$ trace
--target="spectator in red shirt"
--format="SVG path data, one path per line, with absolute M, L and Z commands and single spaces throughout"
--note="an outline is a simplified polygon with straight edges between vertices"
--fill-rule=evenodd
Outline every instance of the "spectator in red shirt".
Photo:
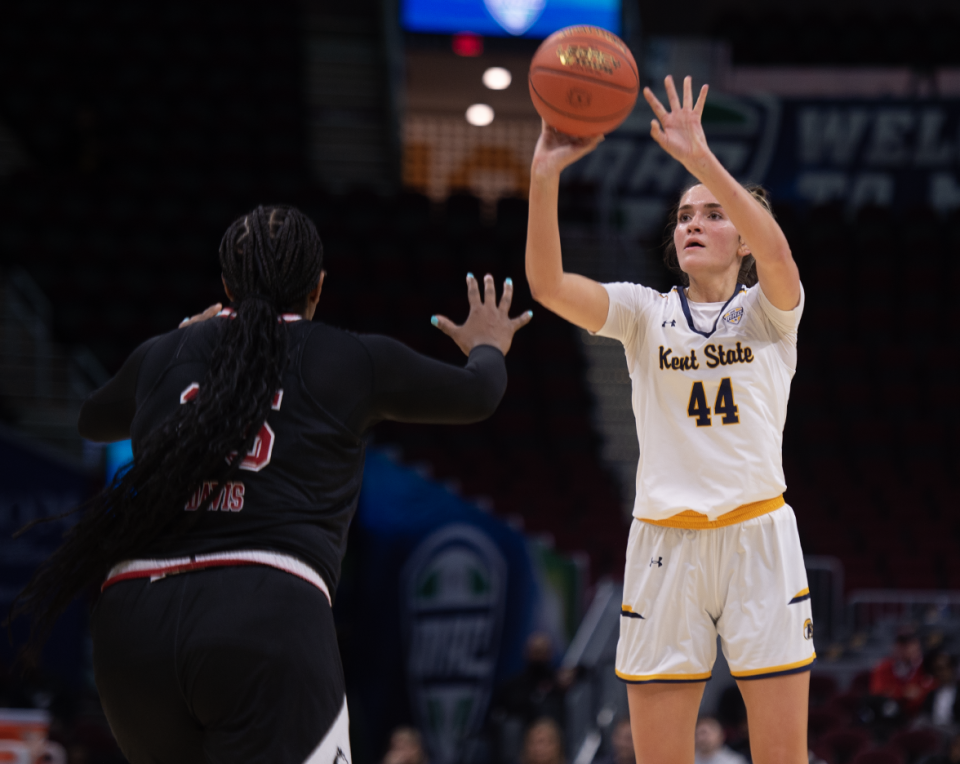
M 897 701 L 905 717 L 912 717 L 920 710 L 927 695 L 936 685 L 936 680 L 923 669 L 923 652 L 919 637 L 913 632 L 902 631 L 897 636 L 890 657 L 880 662 L 871 673 L 870 694 Z

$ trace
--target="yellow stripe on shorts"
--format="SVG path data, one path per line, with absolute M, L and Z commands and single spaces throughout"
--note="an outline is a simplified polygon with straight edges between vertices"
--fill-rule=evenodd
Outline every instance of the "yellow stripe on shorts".
M 774 511 L 785 505 L 785 499 L 781 495 L 773 498 L 743 505 L 719 516 L 716 520 L 710 521 L 707 515 L 693 510 L 686 510 L 663 520 L 656 520 L 644 518 L 638 518 L 642 521 L 656 526 L 696 530 L 704 530 L 724 527 L 746 521 Z
M 762 676 L 783 673 L 803 668 L 812 664 L 816 659 L 816 653 L 814 652 L 811 657 L 794 663 L 740 672 L 735 672 L 731 671 L 731 675 L 735 678 L 741 679 L 746 678 L 762 678 Z
M 690 682 L 705 681 L 711 678 L 711 672 L 695 674 L 662 674 L 640 675 L 631 675 L 615 670 L 616 676 L 622 680 L 629 682 Z

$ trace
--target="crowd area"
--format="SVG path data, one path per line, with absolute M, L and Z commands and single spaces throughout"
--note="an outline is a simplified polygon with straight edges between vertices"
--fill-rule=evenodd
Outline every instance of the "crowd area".
M 849 682 L 838 681 L 828 664 L 811 674 L 809 730 L 810 764 L 960 764 L 960 704 L 956 644 L 947 630 L 925 631 L 904 625 L 890 631 L 888 655 L 853 676 Z M 483 746 L 471 745 L 470 764 L 568 764 L 578 756 L 568 735 L 568 692 L 579 678 L 575 671 L 557 667 L 557 653 L 546 634 L 535 633 L 528 639 L 524 670 L 496 688 L 482 734 Z M 68 689 L 38 675 L 22 676 L 0 666 L 0 721 L 5 709 L 43 709 L 49 713 L 48 744 L 33 760 L 37 764 L 119 764 L 125 761 L 114 742 L 93 690 Z M 695 736 L 696 764 L 745 764 L 750 761 L 749 734 L 745 707 L 735 684 L 721 694 L 714 710 L 698 719 Z M 411 724 L 394 728 L 379 759 L 382 764 L 430 764 L 430 755 L 422 732 Z M 630 722 L 625 716 L 611 720 L 591 764 L 635 764 Z M 0 722 L 0 758 L 9 733 Z M 864 642 L 864 635 L 855 635 L 850 643 Z
M 940 631 L 925 633 L 905 625 L 896 631 L 888 655 L 870 668 L 856 673 L 846 688 L 828 671 L 812 672 L 809 720 L 810 764 L 960 764 L 960 704 L 958 700 L 958 660 L 950 640 Z M 502 686 L 492 703 L 486 733 L 490 738 L 491 760 L 503 764 L 567 764 L 577 756 L 565 734 L 566 692 L 576 679 L 572 671 L 554 668 L 549 640 L 543 635 L 533 635 L 527 645 L 527 663 L 523 672 Z M 751 760 L 746 712 L 739 690 L 733 685 L 722 693 L 713 715 L 700 715 L 695 731 L 695 764 L 746 764 Z M 635 764 L 634 751 L 629 719 L 621 717 L 610 724 L 592 764 Z M 393 730 L 382 764 L 428 764 L 429 757 L 420 732 L 410 725 Z M 511 722 L 519 725 L 522 732 L 514 741 L 510 739 Z

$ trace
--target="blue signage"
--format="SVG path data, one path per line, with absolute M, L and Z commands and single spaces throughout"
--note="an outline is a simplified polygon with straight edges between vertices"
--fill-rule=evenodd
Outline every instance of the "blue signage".
M 960 100 L 895 100 L 781 99 L 769 96 L 733 97 L 710 92 L 704 115 L 704 128 L 713 152 L 738 180 L 761 183 L 769 189 L 775 204 L 784 202 L 810 206 L 839 203 L 852 212 L 865 206 L 898 207 L 925 204 L 944 214 L 960 207 Z M 631 116 L 592 153 L 563 172 L 563 181 L 596 185 L 604 217 L 619 219 L 624 235 L 649 238 L 661 236 L 666 213 L 684 188 L 695 182 L 680 164 L 667 155 L 649 136 L 652 113 L 642 98 Z
M 367 453 L 363 488 L 350 539 L 356 574 L 343 577 L 335 610 L 341 619 L 352 613 L 351 637 L 345 660 L 351 711 L 362 715 L 368 729 L 383 735 L 396 724 L 414 722 L 423 733 L 432 763 L 454 764 L 470 740 L 481 731 L 496 683 L 517 674 L 523 667 L 523 647 L 531 631 L 563 632 L 551 614 L 558 611 L 527 540 L 519 531 L 434 482 L 372 449 Z
M 403 27 L 412 32 L 451 34 L 461 32 L 470 32 L 486 36 L 511 36 L 541 39 L 562 28 L 578 24 L 598 26 L 616 34 L 621 32 L 621 0 L 401 0 L 401 19 Z
M 16 433 L 0 426 L 0 612 L 7 613 L 14 599 L 29 580 L 35 570 L 63 541 L 64 534 L 76 521 L 78 514 L 67 514 L 82 504 L 99 486 L 99 478 L 86 473 L 80 466 L 64 460 L 53 451 L 47 450 L 23 439 Z M 86 647 L 86 604 L 78 601 L 72 604 L 58 621 L 43 651 L 42 663 L 44 671 L 70 684 L 78 684 L 83 681 L 88 662 Z M 17 648 L 26 639 L 29 622 L 24 617 L 13 624 L 13 647 L 6 638 L 0 640 L 0 665 L 12 665 Z M 20 529 L 36 520 L 51 520 L 35 526 L 18 539 L 12 536 Z
M 775 199 L 814 204 L 840 202 L 853 209 L 869 205 L 896 208 L 924 203 L 944 213 L 960 206 L 960 101 L 883 100 L 827 101 L 821 100 L 790 100 L 784 102 L 778 149 L 768 170 L 766 181 Z

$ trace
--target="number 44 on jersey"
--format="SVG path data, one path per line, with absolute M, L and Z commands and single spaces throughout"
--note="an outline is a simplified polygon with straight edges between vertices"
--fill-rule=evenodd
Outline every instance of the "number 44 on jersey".
M 712 410 L 714 415 L 721 416 L 721 421 L 723 425 L 739 423 L 738 408 L 735 404 L 731 378 L 727 377 L 720 380 Z M 688 416 L 695 419 L 697 427 L 712 426 L 711 409 L 707 402 L 706 392 L 702 381 L 695 381 L 692 386 L 688 407 Z

